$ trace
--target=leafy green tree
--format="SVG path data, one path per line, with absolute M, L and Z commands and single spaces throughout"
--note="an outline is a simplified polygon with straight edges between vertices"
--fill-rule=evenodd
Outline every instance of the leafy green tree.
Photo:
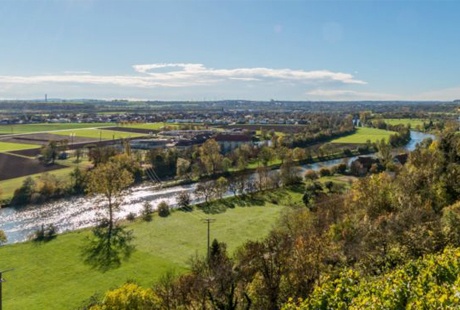
M 269 162 L 273 160 L 275 156 L 273 149 L 267 146 L 263 146 L 260 150 L 258 155 L 258 159 L 261 161 L 264 166 L 267 166 Z
M 220 147 L 218 143 L 213 139 L 208 139 L 199 149 L 200 154 L 200 158 L 205 167 L 208 174 L 213 175 L 222 168 L 222 163 L 223 157 L 220 153 Z
M 188 173 L 191 165 L 191 163 L 190 161 L 183 158 L 178 158 L 177 161 L 176 166 L 177 176 L 179 177 L 183 177 L 187 176 Z
M 222 199 L 224 194 L 227 192 L 229 184 L 228 185 L 228 180 L 224 177 L 218 177 L 220 178 L 216 180 L 215 185 L 216 197 L 217 195 L 218 199 Z
M 54 164 L 55 161 L 58 155 L 59 149 L 58 142 L 56 141 L 49 141 L 49 143 L 41 148 L 40 153 L 42 162 L 45 164 Z
M 167 217 L 171 214 L 169 205 L 164 201 L 161 201 L 158 206 L 157 208 L 159 216 L 162 217 Z
M 115 222 L 114 214 L 119 208 L 124 199 L 126 189 L 133 183 L 133 178 L 131 173 L 123 167 L 123 162 L 114 158 L 104 164 L 100 164 L 89 173 L 87 190 L 88 194 L 97 196 L 97 200 L 98 208 L 106 213 L 99 223 L 93 230 L 93 234 L 89 239 L 87 244 L 83 249 L 83 253 L 84 261 L 93 267 L 102 271 L 117 267 L 121 264 L 121 260 L 128 258 L 134 249 L 132 232 L 126 230 Z
M 153 206 L 147 200 L 145 203 L 144 201 L 142 212 L 142 219 L 147 222 L 153 221 L 152 220 Z
M 27 177 L 23 182 L 22 186 L 14 191 L 14 194 L 11 203 L 13 205 L 24 205 L 30 202 L 33 194 L 35 193 L 36 186 L 36 182 L 30 177 Z

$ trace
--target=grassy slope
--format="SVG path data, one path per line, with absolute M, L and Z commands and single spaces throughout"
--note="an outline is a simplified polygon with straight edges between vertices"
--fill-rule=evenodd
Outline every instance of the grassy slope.
M 390 135 L 394 134 L 395 132 L 383 130 L 372 128 L 362 127 L 358 127 L 356 133 L 351 135 L 339 138 L 331 141 L 333 143 L 342 143 L 363 144 L 368 140 L 375 142 L 383 138 L 388 141 Z
M 266 203 L 262 206 L 252 207 L 238 207 L 216 215 L 206 215 L 199 210 L 191 213 L 175 212 L 168 218 L 155 217 L 152 223 L 138 222 L 129 225 L 136 237 L 137 249 L 130 260 L 117 269 L 102 273 L 90 269 L 80 261 L 80 248 L 89 232 L 85 230 L 61 235 L 56 239 L 46 244 L 25 243 L 5 246 L 0 249 L 1 268 L 16 268 L 4 276 L 9 280 L 4 285 L 4 304 L 6 309 L 73 309 L 95 292 L 101 292 L 123 283 L 129 279 L 134 279 L 144 286 L 149 286 L 167 270 L 174 269 L 178 271 L 186 271 L 188 259 L 195 254 L 204 255 L 206 247 L 206 225 L 200 220 L 205 217 L 216 218 L 216 222 L 212 224 L 211 237 L 227 243 L 230 251 L 233 251 L 246 240 L 260 238 L 266 235 L 275 222 L 283 208 Z

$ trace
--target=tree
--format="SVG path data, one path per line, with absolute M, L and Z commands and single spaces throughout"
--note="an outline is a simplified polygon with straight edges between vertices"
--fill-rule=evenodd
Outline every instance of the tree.
M 142 219 L 147 222 L 150 222 L 152 219 L 153 208 L 151 204 L 147 201 L 143 204 L 142 215 Z
M 269 162 L 273 160 L 275 155 L 273 149 L 267 146 L 263 146 L 260 150 L 258 156 L 258 158 L 266 168 Z
M 80 159 L 83 155 L 83 150 L 81 148 L 77 148 L 74 152 L 75 158 L 75 162 L 78 163 L 80 162 Z
M 218 143 L 213 139 L 208 139 L 200 148 L 199 153 L 200 151 L 200 158 L 204 165 L 208 174 L 212 175 L 216 172 L 221 169 L 222 165 L 222 160 L 223 156 L 220 153 L 220 147 Z
M 222 199 L 226 191 L 227 193 L 228 187 L 228 181 L 225 177 L 221 177 L 215 181 L 215 188 L 216 194 L 219 199 Z
M 165 201 L 161 201 L 158 206 L 157 208 L 159 216 L 162 217 L 167 217 L 171 214 L 169 205 Z
M 179 194 L 177 197 L 177 202 L 178 206 L 182 208 L 187 209 L 190 207 L 191 201 L 191 196 L 189 192 L 188 191 L 184 191 L 180 193 Z
M 246 175 L 242 174 L 235 175 L 234 173 L 234 175 L 230 176 L 228 180 L 228 183 L 229 189 L 233 194 L 235 196 L 244 194 L 245 191 L 247 186 L 248 180 Z
M 75 167 L 73 171 L 70 173 L 71 181 L 71 189 L 73 193 L 78 194 L 82 194 L 85 192 L 87 179 L 87 173 L 78 167 Z
M 133 237 L 131 231 L 125 231 L 124 228 L 116 224 L 114 214 L 119 208 L 124 199 L 126 189 L 132 184 L 133 180 L 132 174 L 128 170 L 123 167 L 123 163 L 115 158 L 104 164 L 100 164 L 89 173 L 87 192 L 91 195 L 97 195 L 97 205 L 100 210 L 106 212 L 105 216 L 99 220 L 99 224 L 93 229 L 93 236 L 89 238 L 89 242 L 83 250 L 84 261 L 93 267 L 103 271 L 117 267 L 121 264 L 121 259 L 128 259 L 134 248 L 132 244 Z
M 30 202 L 31 198 L 35 191 L 36 186 L 36 182 L 30 177 L 27 177 L 23 182 L 22 186 L 14 191 L 14 194 L 12 199 L 11 202 L 12 205 L 24 205 Z
M 388 143 L 384 140 L 386 139 L 382 139 L 376 143 L 376 146 L 378 150 L 377 154 L 382 164 L 385 168 L 391 163 L 392 159 L 391 148 L 392 150 L 391 144 Z
M 183 177 L 187 176 L 191 165 L 191 162 L 187 160 L 182 158 L 178 158 L 176 164 L 176 168 L 177 176 L 179 177 Z
M 49 141 L 49 143 L 41 148 L 41 149 L 40 153 L 42 162 L 46 165 L 49 164 L 54 164 L 58 154 L 58 145 L 57 141 Z
M 206 181 L 208 182 L 202 182 L 197 185 L 195 189 L 195 196 L 200 197 L 198 198 L 204 199 L 206 204 L 214 197 L 216 193 L 216 189 L 215 182 L 211 181 Z

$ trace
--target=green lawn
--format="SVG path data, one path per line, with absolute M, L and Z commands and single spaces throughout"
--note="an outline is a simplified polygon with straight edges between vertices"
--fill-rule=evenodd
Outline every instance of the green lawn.
M 40 145 L 26 144 L 15 143 L 5 142 L 0 142 L 0 152 L 7 152 L 21 150 L 30 149 L 34 149 L 42 147 Z
M 7 125 L 0 125 L 0 134 L 20 134 L 24 133 L 45 132 L 60 130 L 74 129 L 89 128 L 103 127 L 112 126 L 116 125 L 112 123 L 41 123 L 39 124 L 29 124 Z
M 390 135 L 395 134 L 395 132 L 378 129 L 372 128 L 363 127 L 359 127 L 354 134 L 339 138 L 331 141 L 331 143 L 342 143 L 359 144 L 363 144 L 370 140 L 371 142 L 375 142 L 382 139 L 382 138 L 388 141 Z
M 145 136 L 145 134 L 117 131 L 108 130 L 94 129 L 88 129 L 68 130 L 52 132 L 54 134 L 65 136 L 69 138 L 71 134 L 75 134 L 75 137 L 82 137 L 98 139 L 105 140 L 118 139 L 142 136 Z
M 211 227 L 211 237 L 227 243 L 229 250 L 233 251 L 245 241 L 249 239 L 259 239 L 266 235 L 275 223 L 283 207 L 263 202 L 263 206 L 237 207 L 220 214 L 206 215 L 200 211 L 188 212 L 177 211 L 167 218 L 154 217 L 153 221 L 149 223 L 138 221 L 127 226 L 134 231 L 137 249 L 128 262 L 123 263 L 120 268 L 103 273 L 91 269 L 81 262 L 80 249 L 90 231 L 86 230 L 60 235 L 51 242 L 43 244 L 24 243 L 4 246 L 0 248 L 0 269 L 15 268 L 15 270 L 3 275 L 8 280 L 3 285 L 4 309 L 73 309 L 96 292 L 102 292 L 119 285 L 130 279 L 136 280 L 140 285 L 147 287 L 168 270 L 186 271 L 188 259 L 196 254 L 204 257 L 206 250 L 206 224 L 200 220 L 208 216 L 217 220 Z M 284 192 L 285 198 L 293 196 L 296 200 L 300 200 L 297 194 Z
M 400 124 L 405 125 L 410 124 L 413 129 L 418 125 L 418 126 L 422 127 L 424 122 L 428 123 L 430 121 L 426 119 L 409 119 L 405 118 L 407 119 L 384 119 L 385 123 L 392 125 L 398 125 Z
M 162 128 L 166 126 L 173 127 L 179 127 L 179 125 L 171 123 L 159 122 L 155 122 L 157 123 L 138 123 L 140 124 L 134 123 L 130 123 L 121 125 L 120 127 L 144 129 L 159 130 L 164 129 Z

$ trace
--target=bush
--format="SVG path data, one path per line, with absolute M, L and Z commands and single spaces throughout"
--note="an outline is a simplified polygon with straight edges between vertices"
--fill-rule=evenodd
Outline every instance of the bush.
M 318 179 L 318 174 L 313 170 L 307 170 L 304 175 L 304 178 L 307 180 L 313 180 Z
M 44 225 L 43 225 L 29 236 L 29 240 L 36 242 L 46 242 L 51 240 L 55 238 L 57 234 L 57 227 L 52 224 L 50 224 L 45 227 Z
M 327 168 L 324 167 L 320 169 L 319 173 L 321 177 L 329 176 L 332 175 L 331 170 Z
M 126 217 L 127 220 L 130 221 L 134 221 L 136 217 L 136 214 L 134 212 L 130 212 Z
M 344 151 L 343 152 L 344 156 L 349 157 L 351 157 L 353 154 L 351 150 L 347 148 L 346 148 L 342 150 Z
M 337 165 L 336 168 L 337 173 L 343 174 L 345 173 L 347 169 L 347 165 L 345 163 L 341 163 Z
M 158 209 L 158 212 L 159 216 L 164 217 L 166 217 L 170 215 L 170 208 L 168 204 L 164 201 L 160 202 L 157 209 Z
M 152 206 L 149 202 L 146 201 L 143 205 L 142 215 L 141 213 L 141 215 L 143 220 L 149 222 L 152 220 L 153 207 Z

